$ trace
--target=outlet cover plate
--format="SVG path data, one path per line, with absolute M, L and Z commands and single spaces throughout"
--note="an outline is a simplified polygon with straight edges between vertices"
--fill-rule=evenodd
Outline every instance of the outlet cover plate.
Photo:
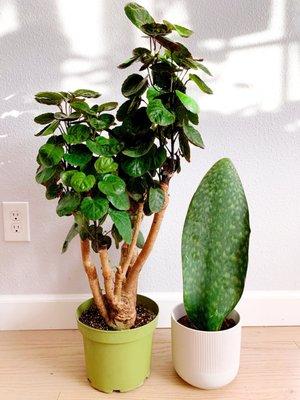
M 29 215 L 29 207 L 28 202 L 3 202 L 3 217 L 4 239 L 6 241 L 30 241 Z

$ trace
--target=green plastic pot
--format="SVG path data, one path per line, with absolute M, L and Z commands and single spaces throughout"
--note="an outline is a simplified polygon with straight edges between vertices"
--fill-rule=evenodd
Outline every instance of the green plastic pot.
M 142 385 L 146 379 L 150 374 L 153 333 L 157 325 L 159 308 L 157 304 L 151 299 L 138 294 L 137 303 L 153 311 L 156 315 L 155 319 L 146 325 L 134 329 L 119 331 L 106 331 L 92 328 L 79 321 L 81 314 L 91 306 L 92 299 L 87 300 L 78 307 L 77 312 L 77 320 L 78 328 L 83 337 L 87 377 L 92 387 L 103 392 L 108 393 L 115 391 L 124 392 L 132 390 Z

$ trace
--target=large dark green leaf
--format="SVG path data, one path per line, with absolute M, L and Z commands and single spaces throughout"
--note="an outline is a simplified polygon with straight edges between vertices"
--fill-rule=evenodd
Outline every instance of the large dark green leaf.
M 110 127 L 110 125 L 112 125 L 114 121 L 114 116 L 110 114 L 104 113 L 105 114 L 101 114 L 98 118 L 94 117 L 89 119 L 88 121 L 91 126 L 97 131 L 101 131 L 106 129 Z
M 189 79 L 195 82 L 198 87 L 204 92 L 208 94 L 213 94 L 213 92 L 199 76 L 195 74 L 189 74 Z
M 40 92 L 35 95 L 35 100 L 40 103 L 42 104 L 53 105 L 60 105 L 64 98 L 63 97 L 60 93 L 52 92 Z
M 110 202 L 113 206 L 119 210 L 129 210 L 130 206 L 130 203 L 128 194 L 125 192 L 120 193 L 122 194 L 117 195 L 115 194 L 111 195 L 107 195 L 107 197 Z
M 164 204 L 165 197 L 164 192 L 162 189 L 158 188 L 150 188 L 149 193 L 148 204 L 149 202 L 149 207 L 152 213 L 155 213 L 160 212 Z
M 99 113 L 105 111 L 110 111 L 115 109 L 116 107 L 117 109 L 118 103 L 116 102 L 108 102 L 104 103 L 98 106 L 98 111 Z
M 78 172 L 74 173 L 72 177 L 70 182 L 71 186 L 75 191 L 79 193 L 82 192 L 86 192 L 92 189 L 93 186 L 95 185 L 96 181 L 95 177 L 92 175 L 86 175 L 85 173 L 76 171 Z
M 100 191 L 107 195 L 119 195 L 125 192 L 126 186 L 125 182 L 119 177 L 115 175 L 109 174 L 110 175 L 105 175 L 102 180 L 98 183 L 98 187 Z
M 54 166 L 60 163 L 61 160 L 64 154 L 64 151 L 62 147 L 54 144 L 46 143 L 39 149 L 39 159 L 42 164 L 47 167 Z
M 240 179 L 233 165 L 229 159 L 220 159 L 207 173 L 200 184 L 192 199 L 187 213 L 182 236 L 182 256 L 184 301 L 185 309 L 190 319 L 198 329 L 209 331 L 219 330 L 224 320 L 233 309 L 239 300 L 243 291 L 247 269 L 250 227 L 249 226 L 249 213 L 246 199 Z
M 55 166 L 53 167 L 45 167 L 39 168 L 36 174 L 36 182 L 40 184 L 44 184 L 54 177 L 54 176 L 60 172 L 60 169 Z
M 141 101 L 142 100 L 138 97 L 133 97 L 132 99 L 128 100 L 121 105 L 117 111 L 116 117 L 118 121 L 123 121 L 126 117 L 130 113 L 137 110 L 140 105 Z
M 182 92 L 178 90 L 176 90 L 176 94 L 179 99 L 186 109 L 191 112 L 195 114 L 198 114 L 199 112 L 199 107 L 197 103 L 194 99 Z
M 128 212 L 124 211 L 120 211 L 112 209 L 109 209 L 109 214 L 117 229 L 123 239 L 126 243 L 130 243 L 132 238 L 132 232 L 131 221 Z
M 121 165 L 122 169 L 130 176 L 135 177 L 139 177 L 143 175 L 147 172 L 158 168 L 165 162 L 166 158 L 166 151 L 163 147 L 157 148 L 156 145 L 153 145 L 150 151 L 143 156 L 134 158 L 126 159 Z
M 204 144 L 201 136 L 199 132 L 191 125 L 184 123 L 183 126 L 183 131 L 188 140 L 197 147 L 204 148 Z
M 90 220 L 97 220 L 103 217 L 107 214 L 109 208 L 109 204 L 107 199 L 103 198 L 97 198 L 85 197 L 82 201 L 80 208 L 80 210 L 83 214 L 84 216 Z
M 101 94 L 95 91 L 87 89 L 79 89 L 77 90 L 76 90 L 72 93 L 77 97 L 93 98 L 97 98 L 101 96 Z
M 86 141 L 90 136 L 90 129 L 87 125 L 79 124 L 78 124 L 70 126 L 67 130 L 67 134 L 63 135 L 65 140 L 68 144 L 79 144 Z
M 77 171 L 78 170 L 67 170 L 69 171 L 64 171 L 60 174 L 60 178 L 63 184 L 70 187 L 71 185 L 71 180 L 73 176 Z
M 133 158 L 142 156 L 149 152 L 153 145 L 154 139 L 149 142 L 143 143 L 140 145 L 136 147 L 127 148 L 122 151 L 122 153 L 130 157 L 134 157 Z
M 171 112 L 165 107 L 160 99 L 155 99 L 150 101 L 147 107 L 147 113 L 149 118 L 151 122 L 157 124 L 161 126 L 166 126 L 171 124 L 175 122 L 175 115 Z
M 62 247 L 62 253 L 65 253 L 67 250 L 70 242 L 77 236 L 79 232 L 79 228 L 77 223 L 74 223 L 71 227 L 66 237 Z
M 96 161 L 94 165 L 97 172 L 102 174 L 106 173 L 115 172 L 118 168 L 118 164 L 114 162 L 113 158 L 109 157 L 105 157 L 101 156 Z
M 146 34 L 152 37 L 157 37 L 157 36 L 161 37 L 171 33 L 171 31 L 166 24 L 162 24 L 153 22 L 154 23 L 150 23 L 144 24 L 141 28 L 141 30 Z
M 187 138 L 183 132 L 180 132 L 179 135 L 179 143 L 180 149 L 184 158 L 185 158 L 189 163 L 191 159 L 190 148 L 189 142 Z
M 34 135 L 37 136 L 45 136 L 53 134 L 55 132 L 59 125 L 59 121 L 52 121 L 50 124 L 45 127 L 39 132 L 36 134 Z
M 55 183 L 49 183 L 49 185 L 47 185 L 46 192 L 46 198 L 49 200 L 56 199 L 54 198 L 60 197 L 63 191 L 63 186 L 54 182 Z
M 59 217 L 63 216 L 70 215 L 76 210 L 80 203 L 81 198 L 79 194 L 77 193 L 73 193 L 69 192 L 71 193 L 66 193 L 59 201 L 56 210 L 57 213 Z
M 133 74 L 128 76 L 124 82 L 123 82 L 121 90 L 124 96 L 129 98 L 136 95 L 141 95 L 146 89 L 146 88 L 148 84 L 148 79 L 138 74 Z
M 92 154 L 86 146 L 82 144 L 78 144 L 78 145 L 71 146 L 68 152 L 69 153 L 64 154 L 64 158 L 70 165 L 75 166 L 84 167 L 92 158 Z
M 44 113 L 34 118 L 34 122 L 38 123 L 39 124 L 43 125 L 51 123 L 54 119 L 54 113 Z
M 95 154 L 109 157 L 117 154 L 122 150 L 123 146 L 124 145 L 114 138 L 108 138 L 110 139 L 100 136 L 93 140 L 88 140 L 86 143 L 87 147 Z
M 153 18 L 145 8 L 136 3 L 132 2 L 126 5 L 124 9 L 126 15 L 129 19 L 136 27 L 140 28 L 145 24 L 150 23 L 154 23 L 155 22 Z

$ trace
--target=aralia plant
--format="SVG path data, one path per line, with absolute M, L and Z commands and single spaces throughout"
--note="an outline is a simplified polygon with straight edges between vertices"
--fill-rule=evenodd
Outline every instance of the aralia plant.
M 101 94 L 91 90 L 80 89 L 73 92 L 40 92 L 34 98 L 40 103 L 58 107 L 57 112 L 49 112 L 35 117 L 35 122 L 46 126 L 35 136 L 51 136 L 41 147 L 37 155 L 38 168 L 35 181 L 45 186 L 47 199 L 59 199 L 56 211 L 59 216 L 73 216 L 74 222 L 63 245 L 63 252 L 67 250 L 68 244 L 76 235 L 80 236 L 83 263 L 95 303 L 100 313 L 110 327 L 118 330 L 131 328 L 135 323 L 138 277 L 152 249 L 160 228 L 168 202 L 168 191 L 170 180 L 175 173 L 179 172 L 182 157 L 190 162 L 190 144 L 203 148 L 203 141 L 197 129 L 199 108 L 197 102 L 186 94 L 187 85 L 191 80 L 205 93 L 213 93 L 199 75 L 189 72 L 194 69 L 210 75 L 208 69 L 182 44 L 167 38 L 172 32 L 186 38 L 192 34 L 191 30 L 169 22 L 157 23 L 144 8 L 135 3 L 128 3 L 125 8 L 126 15 L 147 39 L 148 46 L 135 48 L 130 58 L 118 67 L 123 69 L 138 62 L 139 73 L 130 74 L 122 85 L 121 91 L 126 100 L 120 107 L 114 102 L 91 104 Z M 110 264 L 108 251 L 113 241 L 120 252 L 120 261 L 114 269 Z M 90 246 L 99 257 L 104 286 L 102 291 L 96 268 L 90 257 Z M 144 214 L 152 217 L 152 223 L 145 241 L 140 229 Z M 116 117 L 110 112 L 117 109 Z

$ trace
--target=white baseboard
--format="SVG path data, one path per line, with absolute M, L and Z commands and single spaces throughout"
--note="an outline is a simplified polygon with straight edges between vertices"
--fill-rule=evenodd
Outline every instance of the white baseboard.
M 0 295 L 0 330 L 26 330 L 49 329 L 72 329 L 76 328 L 75 316 L 75 309 L 81 302 L 90 297 L 88 294 L 64 294 L 60 295 Z M 300 325 L 300 291 L 246 291 L 237 307 L 242 317 L 242 324 L 245 326 L 283 326 Z M 182 301 L 182 293 L 178 292 L 156 292 L 144 294 L 155 300 L 159 305 L 160 310 L 159 327 L 165 328 L 170 326 L 170 314 L 174 306 Z

